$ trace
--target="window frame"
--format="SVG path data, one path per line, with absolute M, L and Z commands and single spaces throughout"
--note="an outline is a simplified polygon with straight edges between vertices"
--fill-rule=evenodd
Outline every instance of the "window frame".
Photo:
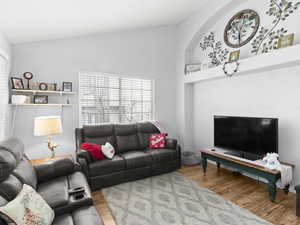
M 100 72 L 96 72 L 80 71 L 78 74 L 78 101 L 79 123 L 79 127 L 82 128 L 84 124 L 83 123 L 82 118 L 81 114 L 82 116 L 81 98 L 82 94 L 80 86 L 81 85 L 81 81 L 80 77 L 83 76 L 89 75 L 94 76 L 100 76 L 113 77 L 117 77 L 123 79 L 132 79 L 147 80 L 151 80 L 152 84 L 152 94 L 151 98 L 152 98 L 151 104 L 152 110 L 152 119 L 150 120 L 155 120 L 156 116 L 155 98 L 156 88 L 156 79 L 151 78 L 147 77 L 142 77 L 132 76 L 114 73 Z M 103 124 L 108 124 L 106 123 L 100 123 Z M 123 124 L 125 123 L 120 123 Z

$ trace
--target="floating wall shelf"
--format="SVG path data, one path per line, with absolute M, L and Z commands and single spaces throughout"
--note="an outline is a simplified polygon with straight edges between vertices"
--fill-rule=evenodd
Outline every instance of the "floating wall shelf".
M 26 104 L 27 103 L 23 104 L 10 104 L 13 106 L 47 106 L 45 107 L 50 106 L 58 106 L 62 107 L 67 106 L 73 106 L 70 104 L 36 104 L 30 103 Z
M 300 44 L 297 45 L 277 50 L 275 50 L 272 52 L 255 56 L 240 60 L 239 70 L 234 76 L 263 72 L 295 66 L 300 65 Z M 219 67 L 212 68 L 202 71 L 200 71 L 188 74 L 184 77 L 184 83 L 191 84 L 211 80 L 227 78 L 223 71 L 222 66 L 217 66 Z
M 35 94 L 60 94 L 58 95 L 67 94 L 76 94 L 75 92 L 71 92 L 59 91 L 50 91 L 34 90 L 26 90 L 12 89 L 12 92 L 16 93 L 20 93 Z

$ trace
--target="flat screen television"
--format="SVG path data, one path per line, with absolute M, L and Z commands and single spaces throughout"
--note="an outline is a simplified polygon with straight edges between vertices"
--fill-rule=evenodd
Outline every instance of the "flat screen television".
M 247 158 L 251 159 L 251 155 L 259 158 L 270 152 L 278 152 L 278 118 L 262 118 L 246 117 L 224 116 L 214 116 L 214 146 L 220 148 L 227 150 L 233 151 L 241 157 Z

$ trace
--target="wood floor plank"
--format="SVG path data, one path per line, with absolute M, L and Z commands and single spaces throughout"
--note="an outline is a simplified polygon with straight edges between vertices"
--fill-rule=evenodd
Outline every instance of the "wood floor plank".
M 196 166 L 184 167 L 179 170 L 182 175 L 195 181 L 201 186 L 209 189 L 221 195 L 227 200 L 233 202 L 243 208 L 247 209 L 258 216 L 276 225 L 300 225 L 300 219 L 295 214 L 295 207 L 296 195 L 292 193 L 285 195 L 282 190 L 278 190 L 277 198 L 275 203 L 270 201 L 269 202 L 267 189 L 265 184 L 241 175 L 239 176 L 233 175 L 232 172 L 222 168 L 219 171 L 214 164 L 208 164 L 207 174 L 203 174 L 201 166 Z M 95 205 L 101 216 L 105 225 L 116 225 L 110 210 L 100 190 L 96 192 L 93 192 L 93 197 Z

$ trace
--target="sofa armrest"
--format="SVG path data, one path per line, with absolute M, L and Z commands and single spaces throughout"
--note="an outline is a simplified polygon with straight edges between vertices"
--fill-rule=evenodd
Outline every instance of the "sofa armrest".
M 83 172 L 87 179 L 89 178 L 89 167 L 87 162 L 85 158 L 79 157 L 78 156 L 77 161 L 79 164 L 82 172 Z
M 178 162 L 177 166 L 176 167 L 178 170 L 181 166 L 181 148 L 176 139 L 172 139 L 168 138 L 166 140 L 166 148 L 174 150 L 176 153 L 176 159 Z
M 178 146 L 177 141 L 178 140 L 174 139 L 167 138 L 166 141 L 166 148 L 171 149 L 172 149 L 176 150 L 177 148 L 177 144 Z
M 297 186 L 296 184 L 295 189 L 298 195 L 299 194 L 300 196 L 300 184 L 298 185 Z
M 54 179 L 58 177 L 65 176 L 69 175 L 73 173 L 78 169 L 78 165 L 74 163 L 73 159 L 69 158 L 60 158 L 52 160 L 51 160 L 41 164 L 35 165 L 34 167 L 37 174 L 37 178 L 39 183 Z
M 84 150 L 79 148 L 76 150 L 77 160 L 78 162 L 78 158 L 82 158 L 85 159 L 88 164 L 92 162 L 92 160 L 93 162 L 92 157 L 89 152 L 88 152 Z

